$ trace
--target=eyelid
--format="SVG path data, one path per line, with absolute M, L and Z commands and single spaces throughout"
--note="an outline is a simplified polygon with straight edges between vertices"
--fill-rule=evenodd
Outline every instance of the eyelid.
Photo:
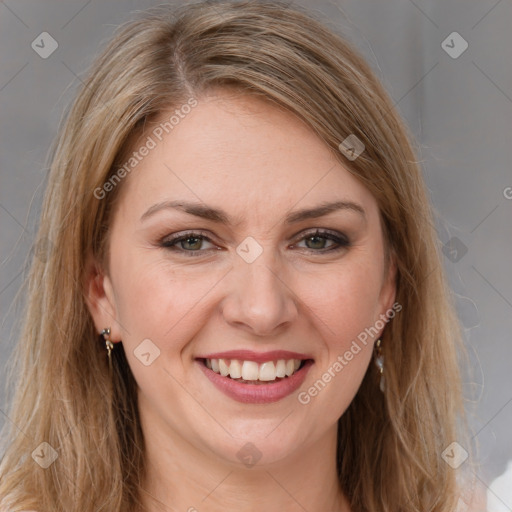
M 185 231 L 180 234 L 180 232 L 175 233 L 171 235 L 167 235 L 160 240 L 159 245 L 165 247 L 171 248 L 173 246 L 170 244 L 177 244 L 181 241 L 185 240 L 188 238 L 197 238 L 202 239 L 209 242 L 213 244 L 214 243 L 208 233 L 204 231 L 200 230 L 188 230 L 190 231 Z M 204 251 L 185 251 L 183 250 L 179 252 L 206 252 Z
M 319 236 L 326 237 L 326 235 L 331 235 L 332 237 L 340 240 L 347 244 L 351 243 L 350 242 L 349 237 L 345 233 L 338 231 L 325 228 L 312 228 L 314 229 L 304 231 L 298 234 L 297 240 L 299 241 L 305 238 L 315 236 Z
M 316 236 L 335 242 L 337 246 L 331 248 L 318 250 L 305 248 L 300 248 L 311 254 L 317 253 L 322 254 L 339 251 L 347 248 L 351 245 L 351 241 L 345 233 L 325 228 L 312 228 L 314 229 L 305 230 L 296 235 L 295 240 L 292 244 L 292 247 L 299 242 L 305 239 Z M 204 253 L 208 253 L 214 250 L 220 250 L 220 248 L 213 249 L 197 250 L 188 251 L 183 249 L 176 248 L 177 244 L 188 238 L 198 238 L 213 244 L 214 243 L 208 233 L 202 230 L 189 230 L 181 233 L 177 233 L 163 237 L 159 242 L 159 246 L 187 256 L 198 256 Z

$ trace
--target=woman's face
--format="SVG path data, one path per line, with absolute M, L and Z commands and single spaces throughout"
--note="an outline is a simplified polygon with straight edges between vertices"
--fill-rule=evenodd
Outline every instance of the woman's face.
M 138 387 L 140 413 L 146 434 L 187 443 L 217 458 L 240 466 L 246 456 L 260 457 L 259 464 L 286 459 L 329 436 L 335 436 L 337 421 L 355 396 L 371 360 L 374 337 L 364 344 L 357 337 L 378 322 L 394 302 L 394 270 L 385 278 L 383 237 L 377 204 L 370 192 L 345 169 L 316 135 L 295 117 L 257 99 L 218 93 L 204 98 L 159 139 L 149 128 L 133 151 L 148 143 L 148 135 L 156 142 L 120 185 L 123 189 L 110 231 L 109 274 L 90 279 L 90 306 L 98 331 L 110 325 L 114 342 L 121 340 Z M 208 369 L 205 359 L 222 359 L 207 364 L 225 374 L 228 367 L 232 378 Z M 300 360 L 301 368 L 291 376 L 281 377 L 295 370 L 294 359 Z M 339 203 L 337 208 L 317 210 L 329 203 Z M 168 112 L 158 121 L 166 121 L 174 112 Z

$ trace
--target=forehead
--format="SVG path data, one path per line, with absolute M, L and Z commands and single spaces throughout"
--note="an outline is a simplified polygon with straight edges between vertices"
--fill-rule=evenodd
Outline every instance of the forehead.
M 322 140 L 306 124 L 293 114 L 258 98 L 219 91 L 209 96 L 198 98 L 196 107 L 176 113 L 180 106 L 163 113 L 147 127 L 144 134 L 134 146 L 133 151 L 151 139 L 153 147 L 140 162 L 125 183 L 132 207 L 144 207 L 162 201 L 180 199 L 206 203 L 230 211 L 243 223 L 245 217 L 276 216 L 279 211 L 289 210 L 296 205 L 304 207 L 326 201 L 349 200 L 361 202 L 366 210 L 375 210 L 376 204 L 369 191 L 345 168 Z

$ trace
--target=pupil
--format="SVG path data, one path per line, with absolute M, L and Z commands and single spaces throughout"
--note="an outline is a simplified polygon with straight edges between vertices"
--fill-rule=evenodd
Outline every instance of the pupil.
M 189 237 L 184 241 L 186 245 L 187 244 L 188 244 L 190 240 L 194 240 L 197 242 L 195 243 L 202 241 L 198 238 L 196 237 Z M 198 248 L 198 247 L 194 247 L 196 248 Z M 191 244 L 193 245 L 193 243 Z M 193 247 L 191 247 L 193 248 L 195 248 Z
M 322 245 L 323 245 L 322 242 L 325 242 L 325 239 L 321 237 L 317 236 L 316 236 L 309 237 L 309 240 L 312 241 L 317 240 L 315 241 L 320 241 L 320 247 L 313 247 L 316 248 L 323 248 Z M 313 244 L 315 243 L 314 241 Z

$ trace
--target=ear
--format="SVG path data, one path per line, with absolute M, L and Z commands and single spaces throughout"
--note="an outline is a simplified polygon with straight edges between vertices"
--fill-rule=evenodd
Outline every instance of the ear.
M 117 320 L 118 316 L 114 292 L 111 280 L 99 263 L 92 257 L 92 256 L 87 259 L 84 287 L 85 297 L 87 305 L 93 319 L 97 332 L 101 333 L 103 329 L 110 327 L 111 331 L 109 339 L 113 342 L 121 341 L 121 331 Z

